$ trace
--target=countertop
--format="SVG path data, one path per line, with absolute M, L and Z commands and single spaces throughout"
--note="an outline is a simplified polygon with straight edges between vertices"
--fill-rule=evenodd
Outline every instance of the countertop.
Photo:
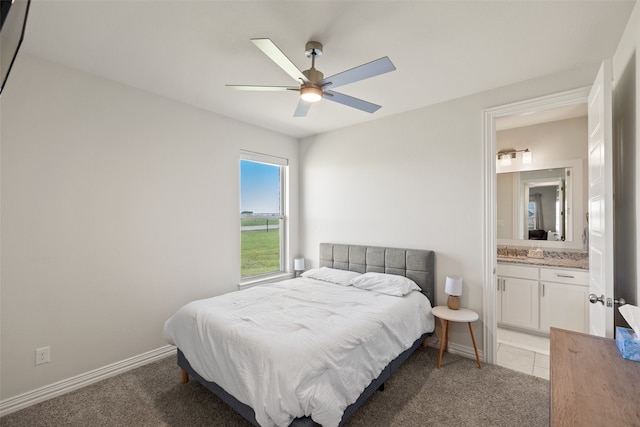
M 584 253 L 564 252 L 544 251 L 544 258 L 539 258 L 527 257 L 527 250 L 521 250 L 509 249 L 509 256 L 504 249 L 499 249 L 497 256 L 497 262 L 502 263 L 516 264 L 547 267 L 553 267 L 568 268 L 588 270 L 589 266 L 588 254 Z

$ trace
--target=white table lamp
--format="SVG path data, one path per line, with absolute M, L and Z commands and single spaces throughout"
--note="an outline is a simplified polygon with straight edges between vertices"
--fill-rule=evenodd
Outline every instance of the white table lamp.
M 305 270 L 305 259 L 300 257 L 294 259 L 294 271 L 296 276 L 297 276 L 302 272 Z
M 460 307 L 460 302 L 459 297 L 462 293 L 462 278 L 457 276 L 447 276 L 445 286 L 445 293 L 449 295 L 447 303 L 448 308 L 454 310 L 458 310 Z

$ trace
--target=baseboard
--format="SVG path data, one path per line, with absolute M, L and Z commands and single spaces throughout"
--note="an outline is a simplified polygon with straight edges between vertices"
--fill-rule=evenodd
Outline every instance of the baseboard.
M 166 357 L 176 354 L 176 347 L 171 345 L 167 345 L 160 348 L 114 363 L 83 374 L 42 387 L 7 399 L 0 401 L 0 417 L 49 399 L 59 396 L 122 373 Z

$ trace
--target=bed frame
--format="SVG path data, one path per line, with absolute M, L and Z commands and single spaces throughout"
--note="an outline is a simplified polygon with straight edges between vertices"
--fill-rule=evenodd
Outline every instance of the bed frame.
M 319 265 L 339 269 L 360 272 L 379 272 L 400 275 L 410 278 L 418 284 L 423 292 L 429 299 L 433 306 L 435 302 L 435 255 L 433 251 L 369 246 L 320 243 Z M 182 370 L 182 383 L 187 383 L 190 375 L 255 426 L 259 426 L 252 408 L 236 399 L 217 384 L 204 379 L 193 369 L 180 349 L 177 352 L 178 364 Z M 399 366 L 421 345 L 426 345 L 426 338 L 433 333 L 427 333 L 416 340 L 411 347 L 403 352 L 386 367 L 377 378 L 373 380 L 356 401 L 346 408 L 340 423 L 341 426 L 376 391 L 384 389 L 384 383 Z M 289 427 L 309 427 L 318 425 L 309 417 L 301 417 L 293 420 Z

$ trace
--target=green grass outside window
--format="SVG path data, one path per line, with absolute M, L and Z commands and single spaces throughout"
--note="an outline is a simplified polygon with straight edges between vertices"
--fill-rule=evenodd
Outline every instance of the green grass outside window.
M 241 231 L 241 277 L 243 278 L 276 272 L 280 272 L 280 233 L 278 229 L 270 230 L 253 230 Z M 246 220 L 249 221 L 264 221 L 262 224 L 250 223 L 245 224 L 243 219 L 243 225 L 265 225 L 267 220 Z

